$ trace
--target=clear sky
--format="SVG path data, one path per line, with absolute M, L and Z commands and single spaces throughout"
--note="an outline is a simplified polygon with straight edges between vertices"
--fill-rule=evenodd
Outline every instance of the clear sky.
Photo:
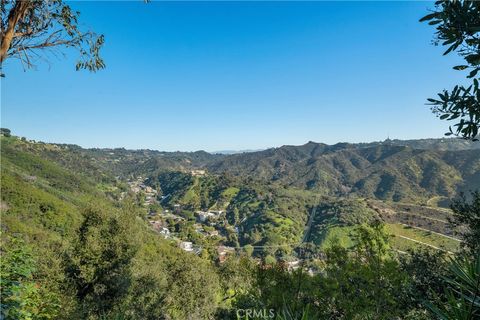
M 96 73 L 74 71 L 76 54 L 50 59 L 50 65 L 42 64 L 35 70 L 24 71 L 17 62 L 7 62 L 4 68 L 6 75 L 1 84 L 1 126 L 10 128 L 14 134 L 48 142 L 74 143 L 86 147 L 111 147 L 146 148 L 172 151 L 253 149 L 292 144 L 303 144 L 310 140 L 324 143 L 377 141 L 389 138 L 413 138 L 442 137 L 448 124 L 437 119 L 425 104 L 426 98 L 463 80 L 463 74 L 450 68 L 459 61 L 456 56 L 442 57 L 443 48 L 432 46 L 433 28 L 417 21 L 433 6 L 431 2 L 156 2 L 145 5 L 140 1 L 118 2 L 89 2 L 75 1 L 70 5 L 81 12 L 81 23 L 106 36 L 103 55 L 108 68 Z

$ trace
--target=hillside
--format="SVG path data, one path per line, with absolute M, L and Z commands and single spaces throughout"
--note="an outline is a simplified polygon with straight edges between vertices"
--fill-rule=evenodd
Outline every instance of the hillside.
M 206 318 L 235 300 L 217 300 L 220 295 L 229 297 L 231 269 L 226 278 L 222 264 L 226 256 L 246 256 L 254 263 L 281 263 L 301 261 L 315 272 L 334 243 L 349 248 L 355 244 L 353 235 L 359 227 L 381 221 L 390 239 L 389 251 L 402 254 L 411 249 L 433 249 L 438 252 L 456 252 L 460 244 L 455 231 L 447 222 L 451 210 L 442 208 L 459 190 L 479 187 L 479 149 L 448 151 L 428 150 L 388 144 L 369 146 L 338 144 L 332 146 L 310 142 L 302 146 L 288 146 L 256 152 L 230 155 L 212 155 L 206 152 L 172 153 L 147 150 L 103 149 L 84 149 L 77 146 L 33 142 L 15 137 L 1 137 L 1 178 L 2 246 L 13 252 L 20 252 L 30 258 L 22 262 L 40 286 L 34 291 L 40 296 L 50 294 L 46 305 L 58 314 L 54 306 L 63 305 L 67 318 L 85 318 L 77 303 L 90 305 L 97 314 L 103 307 L 95 302 L 104 285 L 122 294 L 115 299 L 124 302 L 107 311 L 124 313 L 123 306 L 128 305 L 133 318 L 161 318 L 184 319 L 187 314 L 197 314 L 199 318 Z M 73 297 L 72 292 L 91 286 L 84 298 Z M 118 256 L 122 258 L 107 266 L 100 262 Z M 105 274 L 103 268 L 114 268 L 113 274 Z M 119 287 L 123 279 L 129 279 L 124 288 Z
M 466 150 L 444 151 L 421 149 L 383 143 L 371 145 L 339 144 L 329 145 L 310 142 L 301 146 L 288 146 L 256 152 L 228 155 L 214 155 L 204 152 L 164 152 L 148 150 L 106 149 L 85 149 L 72 145 L 34 143 L 15 138 L 2 138 L 2 169 L 5 197 L 9 194 L 9 185 L 15 175 L 20 176 L 18 188 L 12 185 L 11 189 L 38 187 L 40 192 L 49 197 L 54 196 L 74 208 L 87 202 L 90 196 L 114 204 L 131 192 L 131 181 L 140 177 L 151 187 L 158 190 L 158 205 L 154 199 L 148 210 L 156 211 L 165 209 L 176 210 L 183 218 L 195 220 L 196 212 L 214 210 L 225 212 L 225 221 L 219 226 L 220 234 L 228 245 L 290 245 L 288 252 L 300 243 L 313 208 L 335 205 L 339 199 L 364 198 L 381 201 L 391 210 L 396 211 L 387 201 L 403 202 L 433 206 L 445 206 L 458 191 L 478 188 L 480 183 L 480 150 L 473 148 L 468 149 L 463 141 L 448 139 L 449 148 Z M 333 228 L 358 224 L 331 224 L 319 208 L 320 218 L 312 220 L 311 238 L 319 245 L 328 238 L 322 228 L 327 225 Z M 349 200 L 344 212 L 369 212 Z M 406 142 L 406 144 L 434 146 L 442 142 L 435 140 Z M 208 173 L 195 176 L 190 171 L 205 167 Z M 394 219 L 384 218 L 393 223 L 404 223 L 403 214 Z M 434 230 L 444 233 L 449 231 L 437 225 Z M 78 213 L 71 216 L 72 222 L 80 219 Z M 417 218 L 415 226 L 426 227 Z M 6 202 L 2 207 L 13 207 Z M 138 204 L 143 203 L 136 194 Z M 21 181 L 31 181 L 24 186 Z M 39 218 L 33 214 L 32 221 Z
M 112 313 L 127 315 L 132 319 L 184 318 L 191 315 L 198 318 L 210 317 L 217 305 L 215 300 L 221 291 L 217 274 L 210 263 L 195 255 L 188 254 L 179 248 L 176 242 L 168 241 L 153 231 L 145 218 L 145 209 L 138 204 L 133 194 L 122 195 L 127 189 L 127 185 L 103 169 L 103 165 L 85 156 L 84 150 L 50 144 L 27 142 L 14 137 L 1 137 L 1 190 L 2 310 L 12 310 L 6 319 L 86 319 L 98 314 L 103 314 L 102 318 L 113 318 Z M 108 305 L 100 298 L 108 295 Z M 23 314 L 11 314 L 16 310 L 22 310 Z M 110 303 L 114 300 L 122 303 Z M 32 318 L 30 314 L 38 315 Z
M 77 146 L 56 144 L 50 144 L 51 149 L 42 151 L 42 155 L 73 169 L 80 167 L 91 172 L 95 171 L 101 176 L 106 174 L 113 177 L 154 176 L 166 171 L 177 171 L 187 173 L 196 169 L 204 169 L 213 174 L 225 174 L 257 180 L 261 183 L 271 183 L 308 190 L 314 190 L 325 195 L 336 196 L 354 195 L 385 200 L 402 201 L 411 201 L 425 204 L 433 197 L 450 198 L 461 191 L 466 191 L 480 187 L 480 144 L 457 139 L 423 139 L 419 140 L 391 140 L 383 142 L 356 144 L 341 143 L 333 145 L 312 142 L 299 146 L 285 146 L 260 151 L 226 155 L 208 153 L 203 151 L 191 152 L 165 152 L 149 150 L 103 149 L 84 149 Z
M 451 197 L 461 190 L 475 189 L 479 186 L 478 173 L 480 169 L 480 150 L 476 149 L 453 151 L 441 151 L 411 148 L 407 146 L 383 145 L 360 147 L 356 145 L 340 144 L 330 146 L 311 142 L 301 146 L 286 146 L 259 152 L 234 155 L 217 160 L 207 165 L 208 170 L 215 173 L 227 172 L 239 176 L 251 176 L 262 181 L 318 191 L 325 194 L 339 196 L 351 194 L 385 200 L 399 201 L 403 200 L 424 202 L 434 196 Z

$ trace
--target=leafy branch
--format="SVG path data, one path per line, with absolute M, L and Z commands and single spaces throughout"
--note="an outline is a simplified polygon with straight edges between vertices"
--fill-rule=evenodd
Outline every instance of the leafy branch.
M 446 90 L 438 94 L 441 99 L 428 99 L 434 113 L 438 115 L 440 119 L 449 121 L 456 120 L 457 124 L 449 127 L 449 131 L 446 135 L 456 135 L 471 140 L 477 140 L 480 124 L 480 94 L 478 88 L 478 79 L 475 78 L 480 70 L 480 1 L 454 1 L 443 0 L 435 2 L 435 11 L 423 17 L 420 21 L 436 27 L 434 44 L 448 47 L 443 55 L 455 52 L 465 60 L 466 64 L 454 66 L 453 69 L 460 71 L 468 71 L 466 79 L 473 79 L 473 85 L 466 87 L 457 85 L 451 92 Z

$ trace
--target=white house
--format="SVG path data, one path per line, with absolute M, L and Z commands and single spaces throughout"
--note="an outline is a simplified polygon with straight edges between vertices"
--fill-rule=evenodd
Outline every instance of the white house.
M 198 217 L 201 222 L 205 222 L 209 217 L 214 217 L 216 216 L 212 213 L 211 212 L 197 211 L 197 213 Z
M 159 234 L 163 235 L 166 239 L 167 238 L 170 236 L 170 230 L 169 232 L 168 228 L 164 227 L 163 226 L 159 232 Z
M 193 246 L 192 242 L 185 241 L 181 241 L 183 242 L 180 242 L 180 248 L 184 250 L 184 251 L 191 252 L 193 251 Z

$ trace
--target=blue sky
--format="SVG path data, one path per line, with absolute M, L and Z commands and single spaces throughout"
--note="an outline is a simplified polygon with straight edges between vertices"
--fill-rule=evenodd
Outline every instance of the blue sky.
M 191 151 L 196 150 L 253 149 L 292 144 L 302 144 L 310 140 L 328 143 L 377 141 L 388 137 L 405 139 L 443 136 L 448 124 L 437 119 L 425 104 L 426 98 L 463 80 L 463 74 L 450 68 L 460 60 L 454 56 L 442 56 L 442 48 L 432 46 L 433 28 L 417 21 L 433 6 L 431 2 L 156 2 L 145 5 L 140 1 L 116 2 L 87 2 L 75 1 L 70 5 L 81 12 L 81 23 L 106 36 L 103 54 L 108 68 L 96 73 L 74 71 L 76 53 L 70 53 L 64 58 L 50 57 L 50 64 L 41 64 L 34 70 L 23 71 L 18 63 L 11 61 L 5 64 L 1 90 L 1 124 L 17 135 L 49 142 L 75 143 L 85 147 L 117 147 Z

